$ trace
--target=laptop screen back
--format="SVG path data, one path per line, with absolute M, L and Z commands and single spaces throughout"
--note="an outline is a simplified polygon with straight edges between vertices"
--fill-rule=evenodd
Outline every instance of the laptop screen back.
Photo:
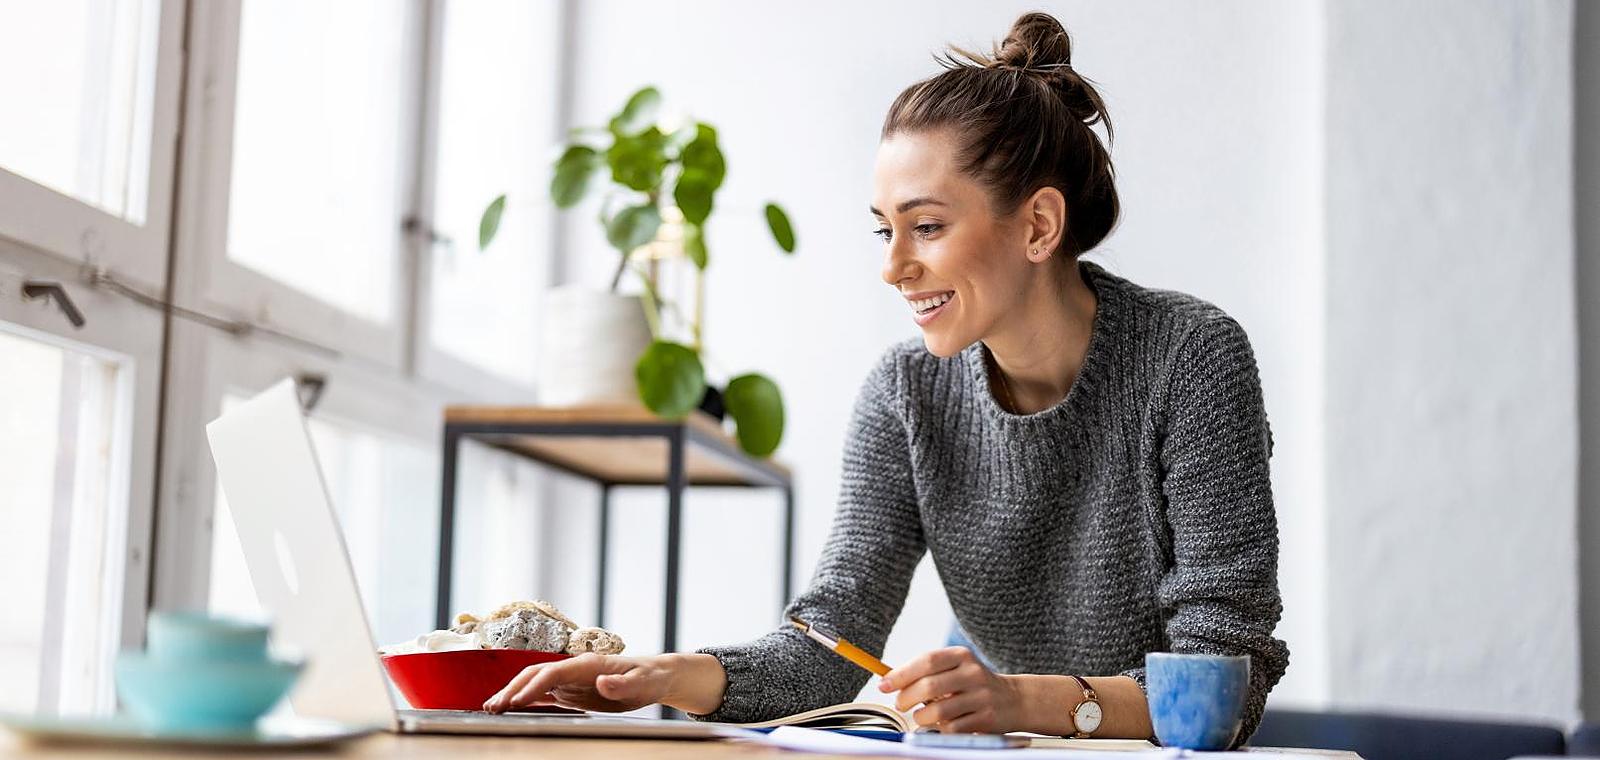
M 356 724 L 393 727 L 396 717 L 343 539 L 301 411 L 293 381 L 288 378 L 219 417 L 206 427 L 212 453 L 254 587 L 264 608 L 272 615 L 275 640 L 303 654 L 308 664 L 290 698 L 298 715 L 332 719 Z

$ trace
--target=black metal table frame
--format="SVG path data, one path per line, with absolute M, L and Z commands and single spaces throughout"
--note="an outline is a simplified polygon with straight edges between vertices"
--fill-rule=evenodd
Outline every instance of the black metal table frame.
M 794 536 L 794 492 L 791 474 L 749 458 L 723 438 L 699 429 L 688 423 L 663 420 L 659 422 L 446 422 L 444 428 L 436 608 L 437 628 L 449 628 L 453 571 L 457 473 L 461 440 L 472 439 L 599 485 L 599 538 L 596 593 L 598 625 L 605 625 L 606 567 L 612 489 L 619 486 L 666 487 L 668 498 L 664 628 L 662 652 L 674 652 L 677 638 L 683 494 L 690 485 L 686 472 L 686 448 L 692 443 L 709 450 L 747 479 L 745 483 L 694 484 L 694 487 L 775 487 L 783 493 L 783 546 L 780 577 L 780 608 L 787 604 L 792 588 Z M 608 480 L 510 446 L 510 438 L 528 435 L 558 437 L 666 438 L 668 459 L 665 483 Z

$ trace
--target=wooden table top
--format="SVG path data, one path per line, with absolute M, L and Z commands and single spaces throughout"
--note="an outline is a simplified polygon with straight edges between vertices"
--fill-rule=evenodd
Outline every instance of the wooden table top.
M 791 470 L 775 460 L 749 458 L 717 420 L 698 410 L 679 420 L 664 420 L 641 405 L 610 405 L 557 407 L 460 405 L 446 407 L 445 423 L 466 426 L 534 426 L 635 425 L 665 428 L 680 426 L 686 431 L 685 468 L 688 485 L 763 485 L 750 475 L 752 469 L 759 470 L 771 478 L 789 479 Z M 630 485 L 665 485 L 668 462 L 668 444 L 662 435 L 649 435 L 633 437 L 573 435 L 510 434 L 472 435 L 497 447 L 602 482 Z
M 0 758 L 52 758 L 60 760 L 93 760 L 134 757 L 178 757 L 189 760 L 242 757 L 254 760 L 299 759 L 310 757 L 445 759 L 467 756 L 487 758 L 516 758 L 520 760 L 610 760 L 614 758 L 650 758 L 664 760 L 743 758 L 808 758 L 845 760 L 853 756 L 794 753 L 772 747 L 734 741 L 692 741 L 417 735 L 378 734 L 343 745 L 338 751 L 233 752 L 175 751 L 168 749 L 137 749 L 113 746 L 30 745 L 0 730 Z M 1075 747 L 1100 750 L 1133 749 L 1144 742 L 1056 740 L 1039 741 L 1039 746 L 1053 748 Z M 1359 756 L 1351 752 L 1251 748 L 1250 753 L 1268 755 L 1283 752 L 1314 754 L 1342 760 L 1360 760 Z
M 469 756 L 477 758 L 516 758 L 520 760 L 610 760 L 616 758 L 658 758 L 662 760 L 693 760 L 697 758 L 786 758 L 792 760 L 797 756 L 777 748 L 723 741 L 685 741 L 512 737 L 379 734 L 345 744 L 338 751 L 175 751 L 169 748 L 136 749 L 131 747 L 75 745 L 32 745 L 0 732 L 0 758 L 53 758 L 61 760 L 98 760 L 102 758 L 176 757 L 188 760 L 237 757 L 264 760 L 313 758 L 317 757 L 372 758 L 454 759 Z

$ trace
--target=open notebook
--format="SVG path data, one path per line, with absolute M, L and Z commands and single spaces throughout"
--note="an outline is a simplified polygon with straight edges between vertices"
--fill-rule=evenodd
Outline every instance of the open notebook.
M 823 707 L 764 722 L 737 724 L 744 727 L 760 729 L 793 726 L 817 729 L 875 729 L 904 733 L 914 731 L 916 727 L 910 716 L 889 705 L 869 702 L 854 702 Z

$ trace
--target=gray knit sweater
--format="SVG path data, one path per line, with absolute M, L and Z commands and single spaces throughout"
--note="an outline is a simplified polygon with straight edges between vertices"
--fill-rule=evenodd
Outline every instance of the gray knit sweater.
M 904 603 L 914 569 L 925 551 L 930 551 L 954 612 L 974 643 L 1001 673 L 1128 675 L 1144 685 L 1144 653 L 1162 651 L 1250 655 L 1251 683 L 1240 744 L 1254 731 L 1268 693 L 1286 670 L 1288 648 L 1272 635 L 1282 609 L 1277 581 L 1278 535 L 1269 480 L 1270 434 L 1253 352 L 1240 325 L 1212 304 L 1183 294 L 1140 287 L 1089 262 L 1080 262 L 1082 274 L 1097 295 L 1096 315 L 1084 363 L 1066 398 L 1050 409 L 1021 417 L 999 407 L 988 381 L 986 348 L 979 343 L 946 360 L 926 352 L 918 338 L 892 347 L 868 377 L 858 398 L 844 449 L 841 492 L 833 526 L 809 587 L 790 604 L 788 612 L 827 626 L 868 651 L 880 654 Z M 729 676 L 723 704 L 704 719 L 739 722 L 769 719 L 855 698 L 869 674 L 785 626 L 748 644 L 702 649 L 718 658 Z

